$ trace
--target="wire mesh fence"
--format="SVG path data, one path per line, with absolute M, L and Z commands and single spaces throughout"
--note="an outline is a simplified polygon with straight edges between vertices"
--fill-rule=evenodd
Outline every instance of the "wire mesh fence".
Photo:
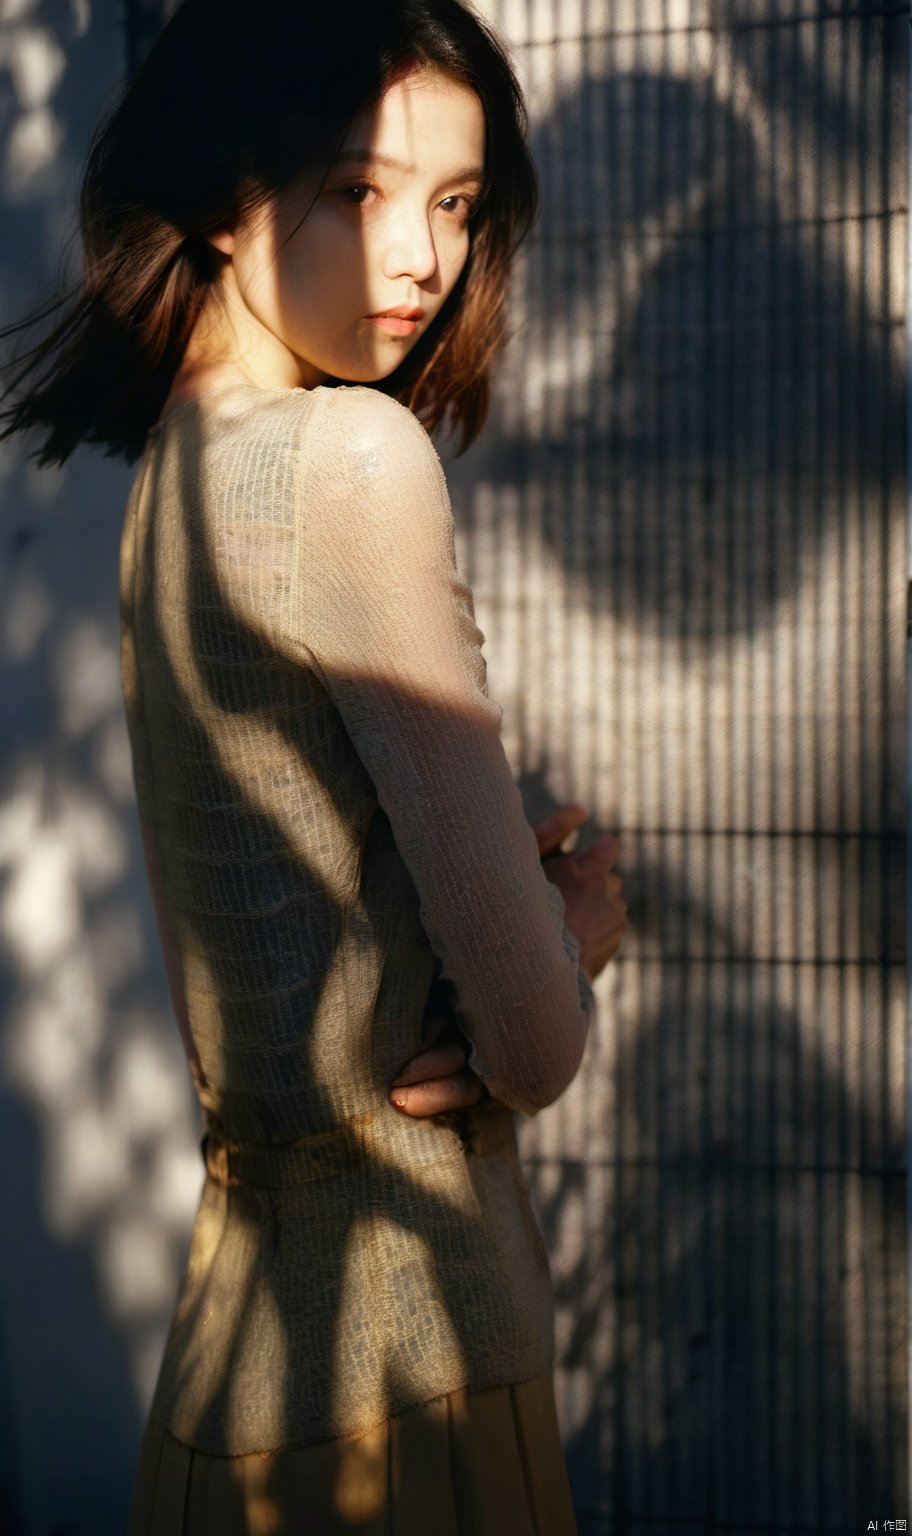
M 484 9 L 509 42 L 529 95 L 544 209 L 514 286 L 513 339 L 499 378 L 495 419 L 483 442 L 453 468 L 459 547 L 487 643 L 491 692 L 504 706 L 505 741 L 534 816 L 558 801 L 582 799 L 598 826 L 618 830 L 633 931 L 599 986 L 600 1017 L 582 1074 L 556 1111 L 524 1127 L 524 1155 L 551 1246 L 557 1291 L 560 1407 L 582 1533 L 859 1531 L 870 1518 L 908 1518 L 904 1213 L 904 871 L 906 7 L 760 0 L 503 0 Z

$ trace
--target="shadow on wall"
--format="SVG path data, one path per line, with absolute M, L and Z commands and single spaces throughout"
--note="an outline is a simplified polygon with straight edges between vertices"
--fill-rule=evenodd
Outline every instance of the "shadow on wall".
M 694 63 L 735 79 L 726 96 L 714 81 L 623 70 L 582 82 L 535 128 L 532 144 L 542 179 L 543 211 L 515 293 L 516 332 L 487 436 L 453 471 L 453 482 L 546 486 L 545 536 L 564 570 L 589 584 L 592 607 L 604 603 L 606 580 L 618 622 L 672 632 L 709 650 L 775 623 L 777 606 L 812 575 L 827 537 L 838 537 L 854 513 L 879 540 L 904 475 L 902 314 L 887 211 L 905 197 L 899 156 L 889 157 L 888 126 L 896 120 L 903 84 L 902 14 L 861 16 L 798 27 L 765 25 L 717 35 Z M 569 514 L 583 493 L 600 497 L 583 529 Z M 525 427 L 511 428 L 518 391 Z
M 640 1516 L 663 1529 L 843 1529 L 849 1512 L 866 1509 L 873 1498 L 902 1507 L 904 1399 L 902 1365 L 905 1181 L 897 1139 L 886 1132 L 876 1078 L 857 1095 L 843 1082 L 828 1033 L 857 1043 L 863 1011 L 859 989 L 847 1000 L 811 981 L 800 1012 L 788 1002 L 802 987 L 789 965 L 708 964 L 697 959 L 655 968 L 621 964 L 617 992 L 636 986 L 640 1001 L 616 1054 L 613 1124 L 594 1131 L 595 1153 L 556 1165 L 548 1156 L 527 1158 L 533 1193 L 555 1264 L 559 1349 L 570 1431 L 566 1447 L 582 1532 L 631 1528 Z M 648 886 L 661 872 L 636 868 L 636 886 Z M 865 1148 L 860 1159 L 845 1152 L 859 1131 Z M 589 1093 L 600 1062 L 596 1054 L 588 1067 Z
M 718 32 L 617 41 L 537 126 L 533 142 L 543 181 L 543 215 L 517 287 L 518 338 L 504 367 L 489 438 L 453 470 L 462 529 L 481 545 L 509 511 L 499 553 L 522 573 L 551 571 L 556 622 L 587 620 L 583 692 L 569 708 L 553 689 L 530 727 L 521 673 L 511 677 L 530 817 L 548 811 L 560 733 L 544 744 L 534 733 L 550 715 L 575 722 L 608 696 L 594 750 L 613 761 L 615 784 L 594 809 L 600 825 L 620 830 L 632 932 L 615 969 L 616 1017 L 603 1017 L 583 1086 L 570 1090 L 563 1150 L 531 1127 L 523 1138 L 558 1280 L 560 1359 L 571 1471 L 583 1532 L 857 1528 L 877 1503 L 898 1512 L 906 1502 L 902 1058 L 903 786 L 901 765 L 904 379 L 893 210 L 905 205 L 904 171 L 887 132 L 902 116 L 906 17 L 874 7 L 797 26 L 772 24 L 763 7 L 717 6 Z M 585 800 L 573 768 L 586 766 L 584 748 L 562 759 L 561 774 Z M 691 76 L 661 68 L 677 41 Z M 650 49 L 658 68 L 629 68 Z
M 6 1532 L 87 1534 L 123 1528 L 144 1402 L 157 1364 L 200 1180 L 191 1096 L 167 1004 L 141 862 L 120 693 L 116 550 L 129 476 L 90 455 L 79 455 L 61 472 L 36 471 L 17 444 L 0 448 L 0 645 L 4 670 L 0 701 L 0 994 L 2 998 L 2 1221 L 9 1238 L 0 1251 L 0 1524 Z M 122 8 L 112 0 L 17 0 L 0 14 L 0 161 L 3 209 L 2 324 L 14 321 L 54 277 L 72 230 L 72 204 L 89 129 L 113 100 L 123 79 Z

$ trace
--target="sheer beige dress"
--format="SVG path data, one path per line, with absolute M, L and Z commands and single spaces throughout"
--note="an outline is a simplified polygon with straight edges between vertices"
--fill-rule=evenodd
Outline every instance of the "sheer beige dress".
M 547 881 L 500 740 L 500 709 L 490 700 L 470 591 L 456 570 L 452 517 L 440 464 L 424 430 L 406 409 L 369 388 L 269 391 L 234 385 L 177 408 L 153 430 L 130 498 L 121 551 L 124 688 L 141 824 L 175 1005 L 204 1117 L 206 1180 L 140 1459 L 130 1536 L 359 1531 L 468 1536 L 562 1536 L 575 1530 L 554 1408 L 551 1374 L 553 1301 L 547 1261 L 517 1161 L 513 1112 L 533 1113 L 560 1094 L 578 1066 L 594 1002 L 557 888 Z M 456 1017 L 489 1096 L 462 1116 L 410 1121 L 389 1104 L 389 1083 L 438 1031 L 443 1016 Z

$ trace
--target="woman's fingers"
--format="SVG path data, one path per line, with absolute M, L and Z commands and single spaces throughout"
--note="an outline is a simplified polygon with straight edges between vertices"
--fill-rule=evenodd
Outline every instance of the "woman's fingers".
M 606 833 L 600 837 L 587 849 L 585 853 L 578 856 L 582 861 L 601 864 L 607 869 L 616 863 L 620 855 L 620 844 L 618 839 L 613 833 Z
M 435 1044 L 408 1062 L 393 1082 L 393 1088 L 408 1087 L 434 1079 L 444 1078 L 459 1073 L 466 1067 L 467 1049 L 464 1041 L 449 1041 Z
M 416 1118 L 429 1117 L 471 1107 L 479 1101 L 483 1094 L 482 1083 L 467 1065 L 467 1045 L 463 1037 L 439 1040 L 406 1064 L 393 1083 L 389 1098 L 394 1106 L 404 1113 Z
M 585 852 L 552 856 L 542 864 L 546 874 L 561 890 L 565 904 L 565 922 L 580 942 L 580 965 L 591 980 L 597 977 L 618 951 L 627 927 L 627 903 L 623 898 L 624 880 L 615 867 L 620 857 L 622 846 L 614 833 L 603 833 Z
M 582 805 L 573 804 L 560 807 L 549 815 L 536 823 L 533 828 L 538 842 L 541 857 L 557 851 L 566 838 L 584 824 L 588 818 L 588 812 Z
M 481 1082 L 469 1068 L 462 1071 L 424 1081 L 409 1087 L 394 1087 L 391 1094 L 391 1102 L 402 1112 L 413 1117 L 427 1117 L 470 1107 L 478 1102 L 482 1093 Z

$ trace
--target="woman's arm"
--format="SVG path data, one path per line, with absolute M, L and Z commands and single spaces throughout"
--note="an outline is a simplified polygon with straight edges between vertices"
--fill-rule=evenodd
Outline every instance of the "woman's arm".
M 373 390 L 321 390 L 310 403 L 310 428 L 303 451 L 293 638 L 317 669 L 374 784 L 419 895 L 421 920 L 453 991 L 459 1025 L 471 1043 L 470 1066 L 497 1099 L 528 1114 L 553 1101 L 571 1081 L 581 1060 L 592 1003 L 591 986 L 578 967 L 579 943 L 563 924 L 564 898 L 547 878 L 500 740 L 501 709 L 487 697 L 480 633 L 474 621 L 471 594 L 456 570 L 452 519 L 442 469 L 425 430 L 407 410 Z
M 557 879 L 565 896 L 567 922 L 581 939 L 580 966 L 592 980 L 618 951 L 627 925 L 627 908 L 622 896 L 622 879 L 612 868 L 621 850 L 616 838 L 607 833 L 582 857 L 563 851 L 565 841 L 588 820 L 588 813 L 581 805 L 562 806 L 532 825 L 547 877 Z M 473 1106 L 482 1095 L 481 1082 L 467 1065 L 467 1045 L 460 1033 L 442 1030 L 437 1043 L 414 1057 L 396 1078 L 390 1096 L 395 1106 L 413 1117 L 427 1117 Z

